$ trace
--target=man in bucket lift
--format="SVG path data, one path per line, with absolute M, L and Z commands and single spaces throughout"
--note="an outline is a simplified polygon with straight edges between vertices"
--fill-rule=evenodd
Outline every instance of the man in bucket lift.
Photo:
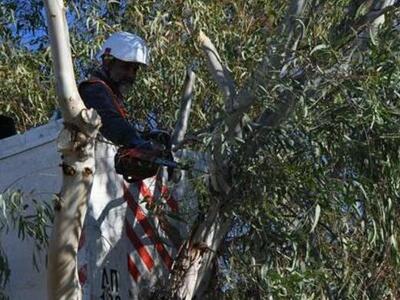
M 79 86 L 79 92 L 87 108 L 94 108 L 99 114 L 102 121 L 101 134 L 111 142 L 121 147 L 118 151 L 115 160 L 116 172 L 123 175 L 126 180 L 133 181 L 141 180 L 155 175 L 160 164 L 175 167 L 170 151 L 169 135 L 164 133 L 151 134 L 145 139 L 128 120 L 123 98 L 132 86 L 136 78 L 137 72 L 147 66 L 149 62 L 149 51 L 143 39 L 134 34 L 126 32 L 119 32 L 111 35 L 105 42 L 97 57 L 102 63 L 101 67 L 93 72 L 89 80 L 82 82 Z

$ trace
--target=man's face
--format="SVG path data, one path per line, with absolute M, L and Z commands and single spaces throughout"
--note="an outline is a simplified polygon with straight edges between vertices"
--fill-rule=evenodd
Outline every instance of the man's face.
M 130 62 L 126 62 L 116 59 L 109 61 L 108 66 L 110 78 L 118 85 L 118 88 L 122 95 L 126 95 L 132 87 L 136 77 L 137 72 L 140 66 L 138 63 Z

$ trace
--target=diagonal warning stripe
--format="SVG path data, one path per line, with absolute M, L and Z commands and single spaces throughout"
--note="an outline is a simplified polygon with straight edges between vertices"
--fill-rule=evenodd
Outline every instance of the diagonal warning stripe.
M 151 271 L 154 266 L 154 261 L 150 254 L 143 244 L 139 237 L 136 234 L 132 228 L 132 226 L 125 218 L 125 226 L 127 235 L 129 239 L 137 251 L 139 255 L 139 256 L 149 271 Z
M 178 210 L 178 204 L 174 198 L 170 195 L 168 188 L 164 185 L 161 188 L 161 193 L 162 197 L 164 197 L 168 206 L 170 207 L 173 212 L 177 212 Z M 149 198 L 150 203 L 151 203 L 155 200 L 153 200 L 153 196 L 150 190 L 143 181 L 142 181 L 137 184 L 141 195 L 145 198 Z
M 140 273 L 136 266 L 135 262 L 132 259 L 128 253 L 127 255 L 127 260 L 128 268 L 129 272 L 135 281 L 137 282 L 140 276 Z
M 172 226 L 164 214 L 159 215 L 157 217 L 159 221 L 161 227 L 172 243 L 177 250 L 181 244 L 181 240 L 179 230 Z M 155 202 L 154 198 L 149 188 L 145 184 L 144 182 L 138 182 L 137 187 L 142 196 L 145 198 L 150 205 Z M 167 203 L 173 212 L 178 211 L 178 205 L 176 201 L 171 197 L 167 197 Z M 160 189 L 165 193 L 169 193 L 168 188 L 164 185 L 164 189 Z M 157 185 L 160 186 L 162 185 Z
M 155 247 L 158 253 L 169 270 L 171 269 L 172 263 L 173 261 L 167 250 L 165 248 L 163 243 L 159 241 L 155 233 L 153 228 L 147 218 L 140 206 L 139 206 L 126 186 L 124 186 L 124 197 L 133 213 L 135 218 L 142 227 L 144 231 L 149 238 L 152 243 Z

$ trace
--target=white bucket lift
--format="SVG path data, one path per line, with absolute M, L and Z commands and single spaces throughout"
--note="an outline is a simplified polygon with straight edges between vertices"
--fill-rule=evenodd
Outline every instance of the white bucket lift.
M 78 267 L 80 280 L 84 293 L 84 299 L 138 299 L 151 291 L 157 280 L 166 279 L 170 270 L 180 242 L 188 236 L 188 224 L 195 218 L 197 211 L 197 203 L 195 195 L 190 187 L 185 172 L 177 185 L 155 177 L 136 184 L 128 184 L 114 170 L 114 162 L 115 146 L 99 142 L 96 146 L 96 171 L 84 227 L 79 247 L 78 258 Z M 56 150 L 56 140 L 63 121 L 57 120 L 40 127 L 32 129 L 25 133 L 0 140 L 0 193 L 7 189 L 12 190 L 22 190 L 27 200 L 51 201 L 60 189 L 61 183 L 60 157 Z M 6 291 L 11 300 L 46 299 L 45 252 L 42 256 L 41 272 L 37 272 L 33 267 L 32 260 L 33 242 L 28 240 L 20 241 L 14 231 L 1 237 L 1 243 L 8 256 L 11 274 Z M 155 203 L 160 204 L 163 209 L 161 214 L 147 209 Z M 186 224 L 180 220 L 190 220 Z

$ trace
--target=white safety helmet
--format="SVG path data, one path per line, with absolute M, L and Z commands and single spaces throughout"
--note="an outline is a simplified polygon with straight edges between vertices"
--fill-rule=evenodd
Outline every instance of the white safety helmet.
M 105 55 L 110 55 L 120 60 L 128 62 L 135 62 L 147 65 L 149 64 L 149 50 L 144 40 L 138 36 L 134 34 L 127 32 L 118 32 L 111 35 L 104 43 L 101 50 L 97 55 L 97 58 L 100 62 L 104 54 Z

